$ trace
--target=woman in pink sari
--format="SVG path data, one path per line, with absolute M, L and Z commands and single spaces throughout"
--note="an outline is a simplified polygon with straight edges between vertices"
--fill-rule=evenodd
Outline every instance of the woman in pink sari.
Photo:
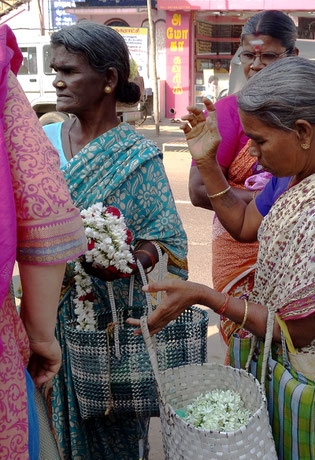
M 271 175 L 263 171 L 256 158 L 249 154 L 250 147 L 239 118 L 236 94 L 232 94 L 220 100 L 215 104 L 219 130 L 222 140 L 219 145 L 217 155 L 218 161 L 224 174 L 236 195 L 245 201 L 250 202 L 265 186 Z M 296 26 L 290 17 L 281 11 L 271 10 L 266 10 L 258 13 L 249 18 L 242 31 L 240 43 L 243 51 L 239 55 L 240 62 L 245 78 L 249 80 L 272 62 L 285 57 L 298 54 L 295 44 L 297 36 Z M 228 294 L 238 298 L 248 297 L 253 288 L 258 248 L 257 242 L 249 242 L 241 244 L 230 235 L 215 215 L 212 230 L 212 279 L 214 289 Z M 193 205 L 209 209 L 213 209 L 205 188 L 200 172 L 193 159 L 189 182 L 189 190 Z M 238 329 L 238 325 L 223 316 L 220 320 L 220 334 L 227 347 L 234 332 Z M 238 333 L 245 337 L 248 333 L 244 330 Z M 227 352 L 226 364 L 230 358 Z
M 59 157 L 47 139 L 15 76 L 20 66 L 22 58 L 12 31 L 4 25 L 0 29 L 0 112 L 0 176 L 1 180 L 0 199 L 0 403 L 0 459 L 22 458 L 38 459 L 39 442 L 37 418 L 34 397 L 34 383 L 38 386 L 52 378 L 59 368 L 61 355 L 54 333 L 58 300 L 66 261 L 83 253 L 86 243 L 79 211 L 73 206 L 59 168 Z M 19 267 L 23 289 L 21 308 L 22 321 L 19 317 L 9 290 L 15 260 L 19 261 Z

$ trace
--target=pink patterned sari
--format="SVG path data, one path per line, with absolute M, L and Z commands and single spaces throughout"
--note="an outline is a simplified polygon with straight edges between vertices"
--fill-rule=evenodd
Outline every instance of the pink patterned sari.
M 255 267 L 258 249 L 258 242 L 248 243 L 241 243 L 235 240 L 224 228 L 217 217 L 215 216 L 212 232 L 212 271 L 213 285 L 216 290 L 225 292 L 234 297 L 248 297 L 254 285 Z M 227 180 L 230 185 L 237 188 L 245 189 L 245 181 L 254 174 L 254 166 L 258 161 L 249 154 L 250 142 L 247 143 L 235 158 L 229 167 Z M 239 327 L 239 325 L 225 317 L 220 318 L 220 334 L 226 345 L 228 346 L 230 338 Z M 238 331 L 241 337 L 246 337 L 249 333 L 243 329 Z M 228 364 L 228 348 L 225 363 Z
M 59 157 L 44 134 L 36 115 L 30 106 L 15 76 L 22 61 L 22 57 L 12 32 L 7 26 L 0 26 L 0 35 L 0 168 L 0 327 L 0 459 L 29 459 L 28 446 L 29 435 L 25 371 L 29 356 L 29 345 L 27 336 L 9 292 L 9 287 L 15 260 L 25 263 L 42 265 L 47 264 L 56 264 L 78 256 L 85 250 L 85 238 L 79 211 L 73 206 L 64 180 L 59 168 Z
M 4 134 L 4 130 L 3 115 L 2 116 L 0 126 L 0 175 L 1 179 L 0 198 L 0 245 L 1 249 L 0 254 L 0 308 L 8 291 L 16 255 L 16 221 L 14 197 L 9 162 L 6 149 Z M 3 114 L 7 93 L 7 75 L 11 67 L 16 73 L 23 59 L 15 41 L 12 31 L 6 26 L 0 28 L 0 70 L 1 74 L 0 83 L 0 113 Z M 0 354 L 2 347 L 2 342 L 0 336 Z

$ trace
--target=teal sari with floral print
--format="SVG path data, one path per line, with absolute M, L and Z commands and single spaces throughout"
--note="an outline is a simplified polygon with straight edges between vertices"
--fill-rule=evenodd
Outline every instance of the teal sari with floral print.
M 127 226 L 132 232 L 134 245 L 143 240 L 155 240 L 168 255 L 168 272 L 186 278 L 187 274 L 186 256 L 187 252 L 187 239 L 177 212 L 163 164 L 161 153 L 152 142 L 139 135 L 126 123 L 122 124 L 100 136 L 82 149 L 63 169 L 73 201 L 79 209 L 87 208 L 95 202 L 102 202 L 106 205 L 117 207 L 124 215 Z M 118 417 L 113 415 L 82 421 L 72 382 L 70 364 L 65 343 L 64 327 L 67 320 L 72 319 L 74 314 L 73 299 L 75 295 L 70 265 L 64 281 L 63 297 L 59 306 L 56 332 L 63 351 L 63 363 L 60 371 L 54 380 L 50 392 L 46 387 L 48 407 L 52 412 L 53 427 L 63 458 L 78 460 L 82 459 L 135 460 L 146 457 L 148 448 L 147 441 L 149 419 L 137 419 L 133 417 Z M 128 299 L 129 279 L 124 278 L 113 282 L 114 293 L 117 310 L 128 308 Z M 93 278 L 94 294 L 96 299 L 96 308 L 103 308 L 109 305 L 106 286 L 102 281 Z M 134 291 L 134 304 L 140 305 L 145 303 L 140 280 L 136 279 Z M 55 145 L 56 139 L 49 134 L 50 139 Z

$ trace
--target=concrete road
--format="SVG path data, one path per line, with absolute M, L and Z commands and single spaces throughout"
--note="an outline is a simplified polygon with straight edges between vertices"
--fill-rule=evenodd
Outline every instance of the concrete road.
M 193 207 L 190 201 L 188 191 L 188 180 L 191 158 L 189 153 L 184 151 L 166 151 L 164 154 L 164 163 L 174 196 L 177 208 L 182 220 L 188 239 L 188 248 L 189 280 L 211 285 L 211 236 L 213 212 Z M 208 361 L 223 362 L 224 355 L 219 338 L 217 324 L 218 320 L 217 315 L 209 313 L 208 344 Z M 163 460 L 164 458 L 160 426 L 160 420 L 156 417 L 151 419 L 149 440 L 150 444 L 150 460 Z

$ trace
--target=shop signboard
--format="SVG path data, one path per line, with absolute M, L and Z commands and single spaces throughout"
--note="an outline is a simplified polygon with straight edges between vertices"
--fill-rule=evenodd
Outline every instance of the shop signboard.
M 75 7 L 77 3 L 84 1 L 85 0 L 50 0 L 51 21 L 52 29 L 58 29 L 66 26 L 70 26 L 76 23 L 76 16 L 66 12 L 66 8 L 71 8 Z
M 117 8 L 124 7 L 131 7 L 129 8 L 138 7 L 147 7 L 147 0 L 87 0 L 87 7 L 95 7 L 93 6 L 100 7 L 113 7 Z M 151 0 L 152 6 L 153 7 L 155 7 L 155 0 Z
M 190 13 L 182 11 L 166 11 L 166 85 L 165 89 L 166 111 L 166 116 L 180 118 L 186 112 L 186 108 L 189 103 L 190 89 L 189 85 L 190 65 L 190 48 L 189 44 L 190 40 Z
M 148 29 L 139 27 L 112 27 L 122 35 L 126 42 L 132 58 L 134 59 L 138 66 L 138 71 L 140 75 L 144 78 L 145 84 L 148 77 Z
M 158 9 L 162 9 L 171 10 L 169 9 L 184 10 L 186 9 L 191 10 L 205 10 L 209 9 L 209 0 L 157 0 L 157 7 Z

